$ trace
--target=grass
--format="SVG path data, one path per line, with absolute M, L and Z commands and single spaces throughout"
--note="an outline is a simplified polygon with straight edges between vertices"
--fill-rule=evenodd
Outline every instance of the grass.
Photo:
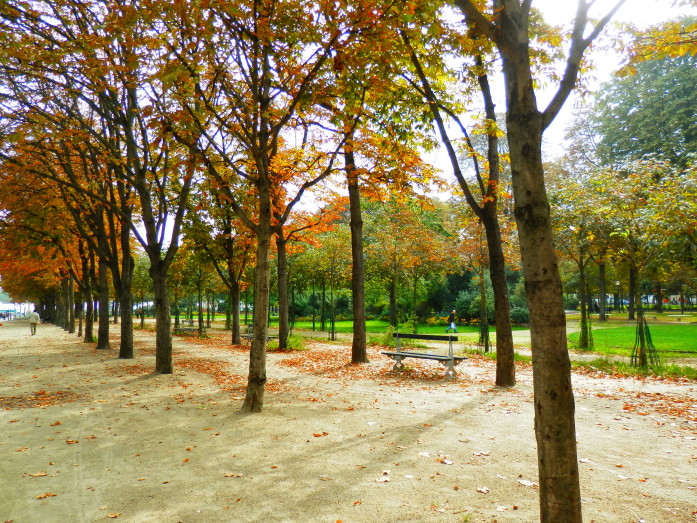
M 649 325 L 652 340 L 654 345 L 661 356 L 669 356 L 674 358 L 683 357 L 697 357 L 697 324 L 673 324 L 662 323 Z M 636 329 L 634 325 L 624 325 L 593 329 L 594 351 L 602 354 L 613 355 L 629 356 L 635 343 Z M 572 346 L 578 343 L 579 333 L 573 333 L 568 336 Z
M 572 366 L 576 368 L 584 368 L 590 370 L 596 370 L 610 374 L 629 376 L 641 376 L 646 377 L 651 376 L 667 378 L 686 378 L 692 380 L 697 380 L 697 368 L 689 366 L 681 366 L 673 364 L 654 366 L 639 367 L 633 366 L 628 363 L 606 358 L 600 358 L 589 362 L 572 362 Z

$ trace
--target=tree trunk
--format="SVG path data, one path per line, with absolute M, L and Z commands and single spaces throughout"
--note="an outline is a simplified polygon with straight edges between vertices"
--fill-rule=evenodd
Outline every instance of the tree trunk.
M 634 268 L 630 268 L 629 273 L 629 278 L 627 299 L 628 305 L 628 320 L 635 320 L 635 298 L 638 292 L 637 287 L 638 287 L 637 282 L 636 271 Z M 621 294 L 620 299 L 621 301 Z
M 359 186 L 354 157 L 352 139 L 347 141 L 347 145 L 345 149 L 345 164 L 347 175 L 350 216 L 352 267 L 352 278 L 351 282 L 352 298 L 353 331 L 352 352 L 352 363 L 368 363 L 366 340 L 367 340 L 365 305 L 365 273 L 363 247 L 363 225 Z
M 487 306 L 486 291 L 484 266 L 480 264 L 479 271 L 479 282 L 480 304 L 479 331 L 479 336 L 478 345 L 484 348 L 484 352 L 488 353 L 490 350 L 490 344 Z
M 525 282 L 525 288 L 530 310 L 535 412 L 535 428 L 538 450 L 541 518 L 543 522 L 582 522 L 575 424 L 575 407 L 570 375 L 570 362 L 567 347 L 566 322 L 563 305 L 563 291 L 555 252 L 541 156 L 542 126 L 541 114 L 537 111 L 531 84 L 524 90 L 518 83 L 527 79 L 512 77 L 508 69 L 507 85 L 509 90 L 519 89 L 523 92 L 509 93 L 507 120 L 516 216 Z
M 231 287 L 229 291 L 229 298 L 230 302 L 229 309 L 231 313 L 232 345 L 238 345 L 241 343 L 240 320 L 240 303 L 241 291 L 239 282 L 235 279 L 231 279 Z
M 579 258 L 578 266 L 579 274 L 579 287 L 578 285 L 580 312 L 581 316 L 580 321 L 580 327 L 578 348 L 581 350 L 588 350 L 590 347 L 589 325 L 588 310 L 588 303 L 586 289 L 586 283 L 585 266 L 582 261 L 583 259 L 583 253 L 579 253 Z
M 514 386 L 516 382 L 514 351 L 510 314 L 510 304 L 505 271 L 505 262 L 496 207 L 485 206 L 482 220 L 485 229 L 489 259 L 489 269 L 494 299 L 494 308 L 496 335 L 496 385 L 504 387 Z
M 110 326 L 109 301 L 109 288 L 107 271 L 108 269 L 107 265 L 103 258 L 99 256 L 98 263 L 98 300 L 99 306 L 97 350 L 105 350 L 110 348 L 109 334 Z
M 68 312 L 67 310 L 68 318 L 68 331 L 70 334 L 74 334 L 76 329 L 75 320 L 75 303 L 74 280 L 72 274 L 68 277 L 67 286 L 67 293 Z
M 656 313 L 663 313 L 664 311 L 663 307 L 664 295 L 663 289 L 659 281 L 656 284 Z M 640 302 L 640 292 L 638 292 L 639 300 Z
M 89 263 L 87 266 L 83 260 L 83 266 L 84 276 L 83 274 L 84 297 L 86 309 L 85 313 L 84 343 L 94 343 L 94 337 L 93 323 L 94 319 L 94 302 L 92 294 L 93 287 L 92 283 L 95 279 L 94 254 L 92 253 L 89 257 Z
M 392 327 L 396 328 L 398 324 L 397 315 L 397 290 L 396 275 L 393 274 L 389 282 L 389 322 Z
M 133 275 L 135 268 L 135 263 L 131 253 L 130 238 L 130 230 L 127 224 L 121 224 L 121 267 L 118 284 L 120 289 L 119 298 L 119 302 L 121 313 L 121 324 L 120 328 L 121 336 L 119 352 L 119 358 L 124 359 L 130 359 L 134 357 L 133 334 L 133 304 L 132 287 Z
M 268 335 L 269 296 L 270 286 L 270 267 L 269 258 L 271 237 L 270 222 L 270 204 L 267 210 L 265 205 L 260 212 L 260 223 L 257 238 L 257 256 L 254 285 L 253 335 L 251 344 L 248 381 L 245 399 L 240 411 L 257 413 L 262 411 L 263 406 L 265 384 L 267 380 L 266 371 L 266 347 Z
M 606 312 L 607 307 L 606 298 L 606 265 L 604 261 L 598 263 L 599 291 L 599 321 L 603 322 L 608 320 Z
M 158 254 L 155 260 L 151 254 L 151 264 L 149 271 L 153 284 L 156 324 L 156 354 L 155 371 L 162 374 L 173 374 L 172 346 L 171 317 L 170 304 L 167 285 L 167 271 L 160 260 Z
M 288 282 L 288 271 L 287 254 L 286 250 L 287 242 L 283 237 L 283 229 L 282 226 L 276 236 L 277 254 L 277 270 L 278 298 L 279 310 L 278 314 L 279 328 L 279 336 L 278 341 L 280 350 L 286 349 L 289 335 L 289 305 Z

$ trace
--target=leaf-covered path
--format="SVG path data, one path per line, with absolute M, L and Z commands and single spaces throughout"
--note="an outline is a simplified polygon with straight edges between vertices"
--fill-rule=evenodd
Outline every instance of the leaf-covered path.
M 116 350 L 98 352 L 52 325 L 40 325 L 38 336 L 30 337 L 28 323 L 12 322 L 0 326 L 0 521 L 30 522 L 101 521 L 112 519 L 133 522 L 285 521 L 324 522 L 422 521 L 525 522 L 538 520 L 535 448 L 530 367 L 518 367 L 518 385 L 511 390 L 493 387 L 494 363 L 474 357 L 461 365 L 458 380 L 446 381 L 435 362 L 414 362 L 406 376 L 392 376 L 391 362 L 372 347 L 368 366 L 349 365 L 350 346 L 312 342 L 309 351 L 268 355 L 268 382 L 265 411 L 257 415 L 238 414 L 246 383 L 247 353 L 244 347 L 229 347 L 227 332 L 205 341 L 175 339 L 175 374 L 154 375 L 153 333 L 136 332 L 136 360 L 118 360 Z M 574 375 L 584 520 L 602 522 L 696 522 L 697 505 L 697 386 L 693 383 Z

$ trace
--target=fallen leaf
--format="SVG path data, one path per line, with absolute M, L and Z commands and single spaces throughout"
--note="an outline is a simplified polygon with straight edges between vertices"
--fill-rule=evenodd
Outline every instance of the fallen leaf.
M 490 492 L 490 490 L 488 487 L 484 486 L 476 489 L 476 492 L 486 494 Z
M 117 518 L 122 514 L 120 513 L 115 513 L 111 512 L 113 513 L 108 513 L 107 516 L 108 518 L 112 518 L 113 519 Z
M 43 477 L 48 476 L 48 473 L 45 471 L 40 471 L 40 472 L 33 474 L 27 474 L 28 476 L 35 477 Z
M 50 492 L 45 492 L 47 493 L 41 494 L 36 496 L 37 499 L 44 499 L 50 497 L 55 497 L 58 495 Z
M 52 424 L 50 425 L 53 426 L 58 426 L 62 424 L 60 421 L 57 421 Z
M 241 477 L 244 475 L 241 473 L 225 473 L 223 477 Z
M 531 481 L 523 479 L 519 479 L 518 482 L 522 485 L 531 487 L 535 487 L 538 486 L 538 483 Z
M 75 444 L 79 443 L 79 440 L 66 440 L 66 444 L 72 445 L 70 444 Z

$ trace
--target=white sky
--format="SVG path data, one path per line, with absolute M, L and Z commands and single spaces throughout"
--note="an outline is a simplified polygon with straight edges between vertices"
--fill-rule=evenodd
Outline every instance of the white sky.
M 685 8 L 679 8 L 673 7 L 673 0 L 627 0 L 613 18 L 613 21 L 632 24 L 639 28 L 647 28 L 665 21 L 689 14 L 697 14 Z M 557 118 L 546 132 L 545 150 L 546 156 L 553 157 L 561 154 L 560 142 L 555 137 L 562 137 L 573 115 L 574 105 L 579 98 L 572 94 Z M 533 0 L 533 5 L 542 11 L 550 23 L 570 25 L 574 17 L 577 0 Z M 618 53 L 603 51 L 590 55 L 596 67 L 592 74 L 595 78 L 593 85 L 598 86 L 604 82 L 610 81 L 614 72 L 622 65 L 623 56 Z M 614 0 L 597 1 L 589 13 L 591 17 L 600 18 L 615 4 Z
M 627 0 L 613 18 L 614 22 L 630 23 L 640 28 L 644 28 L 684 15 L 697 15 L 693 10 L 673 7 L 673 0 Z M 574 113 L 574 106 L 580 98 L 573 92 L 558 116 L 545 133 L 544 154 L 546 160 L 560 155 L 563 151 L 562 139 Z M 533 0 L 533 7 L 540 9 L 548 22 L 570 28 L 576 12 L 577 0 Z M 623 58 L 619 53 L 605 51 L 592 54 L 592 59 L 596 68 L 592 73 L 591 89 L 611 79 L 614 72 L 621 66 Z M 615 4 L 615 0 L 596 0 L 589 14 L 591 18 L 602 18 Z M 441 168 L 448 178 L 452 177 L 452 172 L 446 152 L 442 150 L 430 155 L 432 163 Z M 540 109 L 544 108 L 554 92 L 553 86 L 548 90 L 537 91 Z M 503 110 L 504 105 L 503 94 L 498 94 L 495 102 L 499 110 Z

